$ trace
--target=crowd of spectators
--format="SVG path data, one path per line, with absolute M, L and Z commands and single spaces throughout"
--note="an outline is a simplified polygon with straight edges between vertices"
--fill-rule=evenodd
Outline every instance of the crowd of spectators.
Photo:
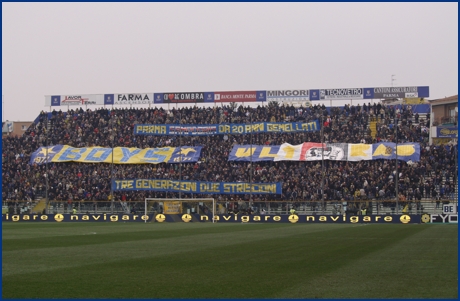
M 455 182 L 457 145 L 428 145 L 429 113 L 422 121 L 407 105 L 400 108 L 376 104 L 327 108 L 317 105 L 306 108 L 272 104 L 256 107 L 229 105 L 223 105 L 210 108 L 194 107 L 166 110 L 159 108 L 96 109 L 42 112 L 22 137 L 4 137 L 2 141 L 2 196 L 4 201 L 28 200 L 33 202 L 38 195 L 43 195 L 48 177 L 48 199 L 64 202 L 70 205 L 74 202 L 110 201 L 111 190 L 110 179 L 148 178 L 219 182 L 282 182 L 283 195 L 252 195 L 254 202 L 263 204 L 267 200 L 289 200 L 295 203 L 308 202 L 313 206 L 321 199 L 322 161 L 308 162 L 280 161 L 276 162 L 244 162 L 228 161 L 229 152 L 235 144 L 274 145 L 289 143 L 294 145 L 306 142 L 321 142 L 321 131 L 299 133 L 197 136 L 134 136 L 133 131 L 135 124 L 212 124 L 231 123 L 311 121 L 320 119 L 323 124 L 324 142 L 339 143 L 355 143 L 396 142 L 394 126 L 396 117 L 398 121 L 397 143 L 416 142 L 421 144 L 421 160 L 410 164 L 402 161 L 398 163 L 400 199 L 410 201 L 424 198 L 436 200 L 453 196 Z M 29 164 L 31 154 L 40 147 L 57 144 L 84 147 L 96 146 L 149 148 L 171 146 L 202 146 L 201 159 L 196 163 L 168 164 L 141 164 L 69 163 Z M 396 168 L 394 160 L 378 160 L 354 162 L 325 160 L 324 199 L 329 201 L 384 200 L 395 198 L 395 182 Z M 179 193 L 161 192 L 137 192 L 115 191 L 114 201 L 141 202 L 147 197 L 178 198 Z M 189 195 L 183 192 L 182 197 L 213 197 L 219 200 L 237 204 L 249 200 L 250 195 Z M 378 119 L 376 137 L 372 138 L 369 123 Z

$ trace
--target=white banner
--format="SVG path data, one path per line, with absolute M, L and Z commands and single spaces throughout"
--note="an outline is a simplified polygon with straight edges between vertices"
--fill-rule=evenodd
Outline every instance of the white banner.
M 128 93 L 124 94 L 114 94 L 114 104 L 116 105 L 137 104 L 153 104 L 154 102 L 154 93 Z
M 345 99 L 363 99 L 363 88 L 346 88 L 342 89 L 324 89 L 320 90 L 320 99 L 323 100 Z
M 373 151 L 372 144 L 348 144 L 348 161 L 372 160 L 372 153 Z
M 267 91 L 266 95 L 267 101 L 295 101 L 299 102 L 300 101 L 308 101 L 310 100 L 309 95 L 309 90 L 305 89 L 299 89 L 297 90 L 271 90 Z
M 75 94 L 71 95 L 69 94 L 67 95 L 49 95 L 45 96 L 45 106 L 76 106 L 97 105 L 104 105 L 104 99 L 102 94 Z
M 276 157 L 275 156 L 274 161 L 284 161 L 288 160 L 297 161 L 301 160 L 302 156 L 302 150 L 303 144 L 297 145 L 292 145 L 287 143 L 283 143 L 280 147 Z

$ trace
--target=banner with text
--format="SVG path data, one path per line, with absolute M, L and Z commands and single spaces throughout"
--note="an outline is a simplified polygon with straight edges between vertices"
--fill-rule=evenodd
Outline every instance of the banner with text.
M 274 122 L 264 122 L 248 124 L 210 124 L 206 125 L 176 124 L 160 124 L 156 125 L 150 124 L 137 124 L 134 128 L 134 135 L 181 135 L 198 136 L 213 135 L 236 134 L 265 133 L 285 133 L 304 132 L 317 131 L 321 129 L 318 120 L 310 122 L 305 123 L 299 122 L 288 123 Z
M 322 89 L 310 90 L 310 100 L 336 100 L 357 99 L 363 99 L 363 88 L 340 88 L 338 89 Z
M 64 222 L 106 222 L 110 223 L 123 222 L 147 222 L 170 223 L 174 222 L 185 223 L 210 222 L 214 221 L 220 223 L 288 223 L 292 224 L 299 223 L 320 223 L 363 224 L 380 223 L 415 224 L 426 223 L 430 222 L 430 215 L 366 215 L 328 215 L 324 214 L 308 215 L 296 215 L 278 214 L 274 215 L 262 214 L 240 215 L 242 214 L 220 214 L 216 215 L 208 214 L 165 214 L 161 213 L 155 214 L 108 214 L 104 213 L 84 214 L 58 214 L 18 214 L 14 215 L 6 214 L 2 214 L 2 222 L 55 222 L 59 223 Z M 431 215 L 431 222 L 454 223 L 458 223 L 458 215 Z
M 281 183 L 247 183 L 239 182 L 235 183 L 219 182 L 205 182 L 185 181 L 162 179 L 132 179 L 128 180 L 112 180 L 112 189 L 115 191 L 141 191 L 139 190 L 151 191 L 178 192 L 200 194 L 278 194 L 282 194 L 282 187 Z
M 103 96 L 99 94 L 87 95 L 79 94 L 81 95 L 49 95 L 45 96 L 45 106 L 76 106 L 97 105 L 104 105 L 104 101 Z
M 267 101 L 288 101 L 297 102 L 308 101 L 310 100 L 309 95 L 309 90 L 305 89 L 301 89 L 297 90 L 272 90 L 266 91 L 266 97 Z
M 244 91 L 190 92 L 150 93 L 96 94 L 51 95 L 45 95 L 45 106 L 66 106 L 101 105 L 120 105 L 155 104 L 178 103 L 206 103 L 229 102 L 254 102 L 277 101 L 292 101 L 301 102 L 305 101 L 334 100 L 371 99 L 400 98 L 412 99 L 413 98 L 424 98 L 429 97 L 429 86 L 409 86 L 405 87 L 380 87 L 358 88 L 316 89 L 274 90 Z
M 198 103 L 209 102 L 207 101 L 213 102 L 213 98 L 208 100 L 207 93 L 203 92 L 183 92 L 175 93 L 154 93 L 154 102 L 159 104 L 164 103 Z
M 148 148 L 144 149 L 123 147 L 117 147 L 113 148 L 113 159 L 112 156 L 112 148 L 96 147 L 76 148 L 66 145 L 54 145 L 56 146 L 41 147 L 31 155 L 30 164 L 43 164 L 49 162 L 69 162 L 94 163 L 134 164 L 147 164 L 170 163 L 182 163 L 197 162 L 200 156 L 202 147 L 198 146 L 167 147 L 161 148 Z
M 456 127 L 442 127 L 438 126 L 436 130 L 437 132 L 437 137 L 440 138 L 449 138 L 447 137 L 453 138 L 457 138 L 458 136 L 458 128 Z
M 265 91 L 238 91 L 234 92 L 214 92 L 214 101 L 217 102 L 247 102 L 266 101 L 266 95 Z
M 396 98 L 422 98 L 429 97 L 429 86 L 407 86 L 405 87 L 384 87 L 368 88 L 364 88 L 364 99 L 375 99 Z
M 270 146 L 262 145 L 235 145 L 229 155 L 229 161 L 310 161 L 332 160 L 341 161 L 355 161 L 385 159 L 396 159 L 395 147 L 396 143 L 358 144 L 336 143 L 326 143 L 324 144 L 307 142 L 299 145 L 293 145 L 286 143 L 279 145 Z M 417 143 L 404 143 L 397 145 L 397 153 L 398 160 L 415 162 L 420 161 L 420 145 Z

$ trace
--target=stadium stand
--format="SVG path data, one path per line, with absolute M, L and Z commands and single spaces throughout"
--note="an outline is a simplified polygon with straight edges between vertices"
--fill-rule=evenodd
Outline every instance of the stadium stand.
M 409 106 L 403 106 L 401 110 L 388 105 L 376 104 L 327 108 L 317 105 L 306 108 L 271 103 L 267 106 L 249 107 L 226 105 L 210 108 L 190 107 L 167 110 L 156 108 L 96 109 L 41 112 L 35 121 L 21 137 L 4 137 L 2 141 L 2 198 L 11 212 L 28 211 L 41 212 L 45 206 L 46 176 L 49 184 L 48 198 L 54 212 L 69 212 L 76 203 L 82 211 L 110 211 L 110 182 L 112 170 L 114 179 L 145 178 L 227 182 L 283 182 L 283 195 L 253 195 L 253 209 L 279 210 L 287 212 L 294 205 L 298 212 L 314 213 L 321 210 L 333 213 L 356 213 L 365 206 L 369 212 L 392 213 L 395 209 L 395 203 L 387 200 L 395 199 L 395 161 L 385 160 L 352 162 L 340 161 L 325 161 L 324 196 L 327 206 L 321 209 L 321 162 L 252 162 L 242 162 L 228 161 L 229 152 L 234 144 L 277 145 L 285 143 L 321 142 L 321 131 L 283 134 L 264 134 L 196 137 L 184 136 L 133 136 L 134 124 L 199 124 L 300 121 L 307 122 L 322 118 L 324 127 L 324 142 L 363 143 L 396 142 L 394 126 L 396 116 L 398 121 L 398 143 L 417 142 L 421 144 L 421 161 L 410 164 L 399 160 L 399 180 L 400 210 L 438 210 L 441 202 L 457 198 L 457 145 L 428 145 L 429 114 L 413 114 Z M 114 165 L 110 164 L 52 163 L 46 165 L 29 165 L 30 155 L 40 147 L 58 144 L 83 147 L 95 146 L 110 147 L 119 146 L 145 148 L 186 145 L 203 147 L 199 163 L 167 164 Z M 144 198 L 179 198 L 178 193 L 152 192 L 115 192 L 116 211 L 126 210 L 125 204 L 143 209 Z M 212 195 L 221 202 L 226 202 L 228 209 L 247 210 L 250 195 Z M 182 194 L 182 197 L 211 197 L 208 195 L 192 195 Z

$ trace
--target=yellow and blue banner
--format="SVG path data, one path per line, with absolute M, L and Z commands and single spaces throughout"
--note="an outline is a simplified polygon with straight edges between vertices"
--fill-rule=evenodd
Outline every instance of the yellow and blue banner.
M 123 222 L 147 222 L 170 223 L 174 222 L 185 223 L 208 222 L 229 223 L 285 223 L 289 224 L 304 223 L 311 223 L 354 224 L 372 224 L 376 223 L 383 224 L 409 224 L 432 223 L 458 223 L 457 215 L 411 215 L 407 214 L 399 215 L 331 215 L 324 214 L 308 215 L 300 215 L 277 214 L 273 215 L 265 214 L 253 214 L 249 215 L 231 214 L 220 214 L 216 215 L 208 214 L 170 214 L 165 212 L 156 214 L 122 214 L 118 213 L 112 214 L 101 213 L 87 214 L 21 214 L 11 215 L 7 213 L 2 215 L 2 222 L 55 222 L 59 223 L 64 222 L 106 222 L 110 223 Z
M 164 209 L 163 213 L 166 214 L 180 214 L 182 211 L 182 203 L 178 201 L 174 202 L 164 202 Z
M 436 130 L 437 132 L 437 136 L 438 138 L 443 137 L 458 138 L 458 129 L 456 126 L 444 127 L 438 126 Z
M 203 194 L 282 194 L 282 187 L 281 183 L 255 183 L 233 182 L 204 182 L 186 181 L 162 179 L 134 179 L 120 180 L 112 180 L 112 189 L 115 191 L 153 191 L 176 192 Z
M 215 124 L 201 125 L 179 124 L 137 124 L 134 128 L 134 135 L 177 135 L 198 136 L 215 135 L 238 134 L 263 133 L 285 133 L 306 132 L 317 131 L 321 129 L 318 120 L 310 122 L 263 122 L 247 124 Z
M 279 145 L 235 145 L 229 155 L 229 161 L 311 161 L 329 160 L 342 161 L 355 161 L 385 159 L 396 159 L 404 161 L 411 161 L 416 162 L 420 161 L 420 143 L 404 143 L 398 144 L 386 142 L 373 144 L 323 143 L 325 144 L 307 142 L 299 145 L 293 145 L 286 143 Z
M 161 148 L 148 148 L 144 149 L 124 147 L 107 148 L 105 147 L 94 147 L 76 148 L 66 145 L 53 145 L 55 146 L 41 147 L 31 155 L 30 164 L 36 164 L 38 165 L 53 162 L 57 163 L 64 162 L 99 163 L 130 164 L 147 164 L 170 163 L 182 163 L 197 162 L 200 156 L 202 147 L 198 146 L 167 147 Z

